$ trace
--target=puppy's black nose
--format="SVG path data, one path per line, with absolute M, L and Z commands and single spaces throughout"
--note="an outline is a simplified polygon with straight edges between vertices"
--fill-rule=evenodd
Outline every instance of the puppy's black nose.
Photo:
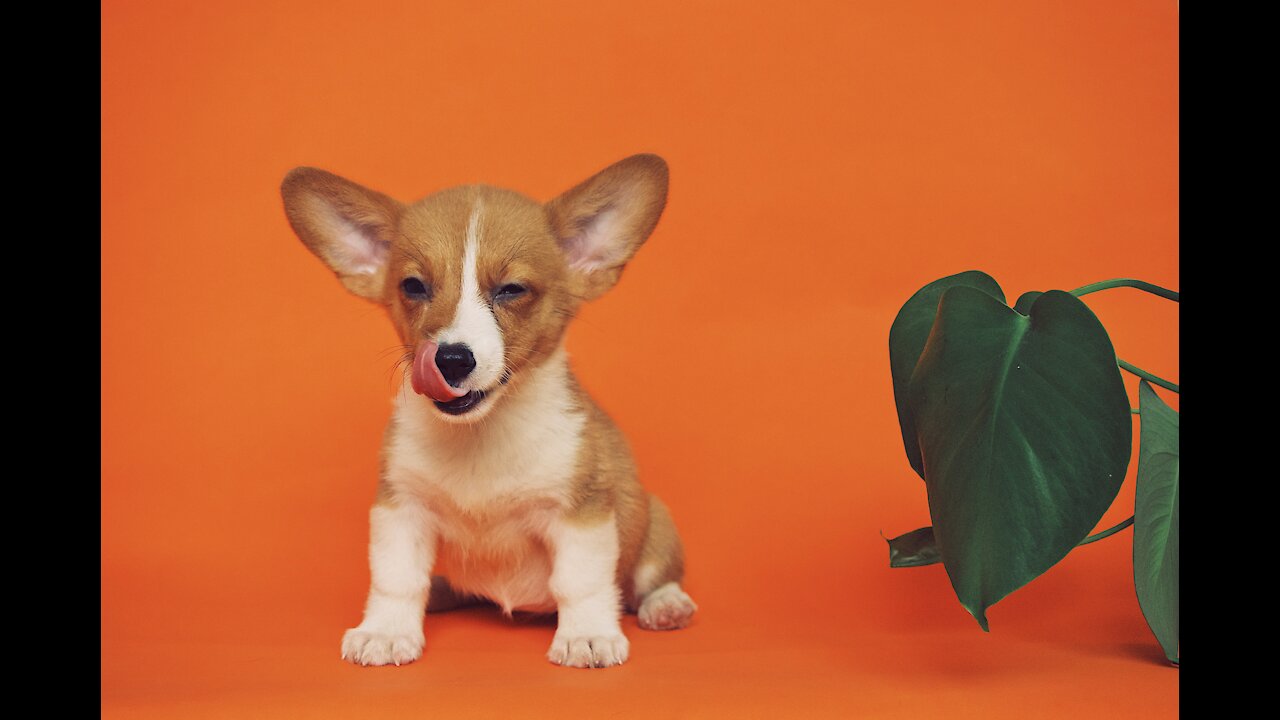
M 457 386 L 476 366 L 474 355 L 466 344 L 445 344 L 439 346 L 435 358 L 435 362 L 445 380 L 453 386 Z

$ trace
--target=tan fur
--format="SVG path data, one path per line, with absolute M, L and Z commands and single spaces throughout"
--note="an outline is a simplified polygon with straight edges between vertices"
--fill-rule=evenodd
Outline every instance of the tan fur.
M 580 454 L 579 471 L 574 483 L 574 496 L 568 518 L 587 525 L 611 514 L 616 517 L 621 551 L 616 578 L 626 606 L 634 611 L 642 598 L 636 595 L 635 576 L 638 563 L 646 557 L 661 567 L 660 575 L 663 582 L 681 581 L 683 576 L 683 555 L 680 543 L 664 505 L 640 485 L 627 442 L 610 418 L 578 388 L 588 407 L 588 421 L 584 434 L 585 442 Z
M 544 205 L 507 190 L 480 185 L 444 189 L 409 206 L 314 167 L 290 171 L 281 188 L 290 224 L 309 249 L 327 264 L 351 292 L 385 307 L 403 343 L 410 349 L 449 325 L 461 294 L 463 247 L 470 223 L 478 223 L 482 240 L 476 244 L 476 278 L 482 294 L 515 282 L 529 291 L 511 300 L 487 299 L 504 341 L 505 392 L 520 393 L 523 378 L 555 353 L 581 302 L 599 296 L 617 282 L 623 269 L 654 228 L 666 202 L 667 164 L 654 155 L 637 155 L 610 166 Z M 472 547 L 452 547 L 442 538 L 439 559 L 445 569 L 467 563 L 468 581 L 483 586 L 505 572 L 517 572 L 506 563 L 549 563 L 546 551 L 533 545 L 507 557 L 484 557 L 483 539 L 491 522 L 538 527 L 544 513 L 553 512 L 558 522 L 590 527 L 613 518 L 619 543 L 616 581 L 625 607 L 634 613 L 649 592 L 682 579 L 685 559 L 668 509 L 641 487 L 625 437 L 569 374 L 566 391 L 585 418 L 576 460 L 563 502 L 534 497 L 484 511 L 454 506 L 445 496 L 429 497 L 433 512 L 447 514 L 453 532 L 471 538 Z M 402 501 L 386 474 L 398 429 L 393 419 L 384 435 L 383 470 L 375 505 L 392 506 Z M 444 609 L 475 600 L 445 582 L 431 588 L 431 610 Z M 416 277 L 431 289 L 430 300 L 407 299 L 400 290 L 403 279 Z M 494 398 L 492 412 L 500 414 L 505 397 Z M 465 424 L 447 432 L 466 432 Z
M 643 567 L 652 569 L 644 575 L 644 587 L 634 587 L 634 591 L 628 598 L 628 606 L 633 612 L 650 592 L 670 582 L 682 582 L 684 574 L 684 563 L 683 548 L 673 520 L 665 504 L 655 496 L 650 496 L 647 533 L 638 558 L 636 570 Z M 639 573 L 633 570 L 633 577 L 639 577 Z

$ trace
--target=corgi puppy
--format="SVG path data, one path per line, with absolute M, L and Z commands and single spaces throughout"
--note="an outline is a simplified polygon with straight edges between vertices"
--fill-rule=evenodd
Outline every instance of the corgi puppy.
M 282 193 L 289 224 L 308 249 L 327 265 L 349 292 L 385 307 L 404 346 L 407 371 L 383 440 L 380 478 L 370 516 L 370 588 L 362 621 L 342 638 L 342 658 L 361 665 L 401 665 L 422 656 L 424 613 L 489 600 L 503 611 L 557 612 L 557 628 L 546 657 L 559 666 L 594 667 L 616 666 L 628 660 L 629 644 L 619 625 L 622 608 L 637 614 L 641 628 L 663 631 L 687 626 L 697 606 L 682 589 L 683 549 L 667 507 L 641 487 L 625 437 L 579 385 L 569 367 L 563 336 L 580 303 L 600 296 L 617 282 L 626 264 L 652 232 L 665 205 L 669 173 L 664 159 L 642 153 L 611 165 L 544 205 L 505 189 L 481 185 L 451 188 L 408 205 L 320 169 L 296 167 L 283 180 Z

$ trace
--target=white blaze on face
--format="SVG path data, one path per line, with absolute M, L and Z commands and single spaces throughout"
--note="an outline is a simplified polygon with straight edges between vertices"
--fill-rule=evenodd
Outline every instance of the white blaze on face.
M 477 366 L 461 383 L 461 388 L 469 390 L 492 390 L 502 376 L 504 365 L 504 344 L 501 331 L 478 283 L 477 263 L 483 205 L 477 198 L 468 221 L 462 267 L 461 292 L 452 322 L 436 337 L 439 344 L 462 344 L 471 349 Z

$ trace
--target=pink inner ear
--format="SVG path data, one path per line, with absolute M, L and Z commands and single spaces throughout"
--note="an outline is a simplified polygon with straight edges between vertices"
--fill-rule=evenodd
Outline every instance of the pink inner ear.
M 338 242 L 333 246 L 338 256 L 335 260 L 347 274 L 357 275 L 364 274 L 373 275 L 386 264 L 389 254 L 389 244 L 377 238 L 371 229 L 361 227 L 329 209 L 330 220 L 333 225 Z
M 589 272 L 600 268 L 614 265 L 623 259 L 617 220 L 618 212 L 615 207 L 610 206 L 597 213 L 586 222 L 577 234 L 566 241 L 565 246 L 569 256 L 569 263 L 572 268 Z

